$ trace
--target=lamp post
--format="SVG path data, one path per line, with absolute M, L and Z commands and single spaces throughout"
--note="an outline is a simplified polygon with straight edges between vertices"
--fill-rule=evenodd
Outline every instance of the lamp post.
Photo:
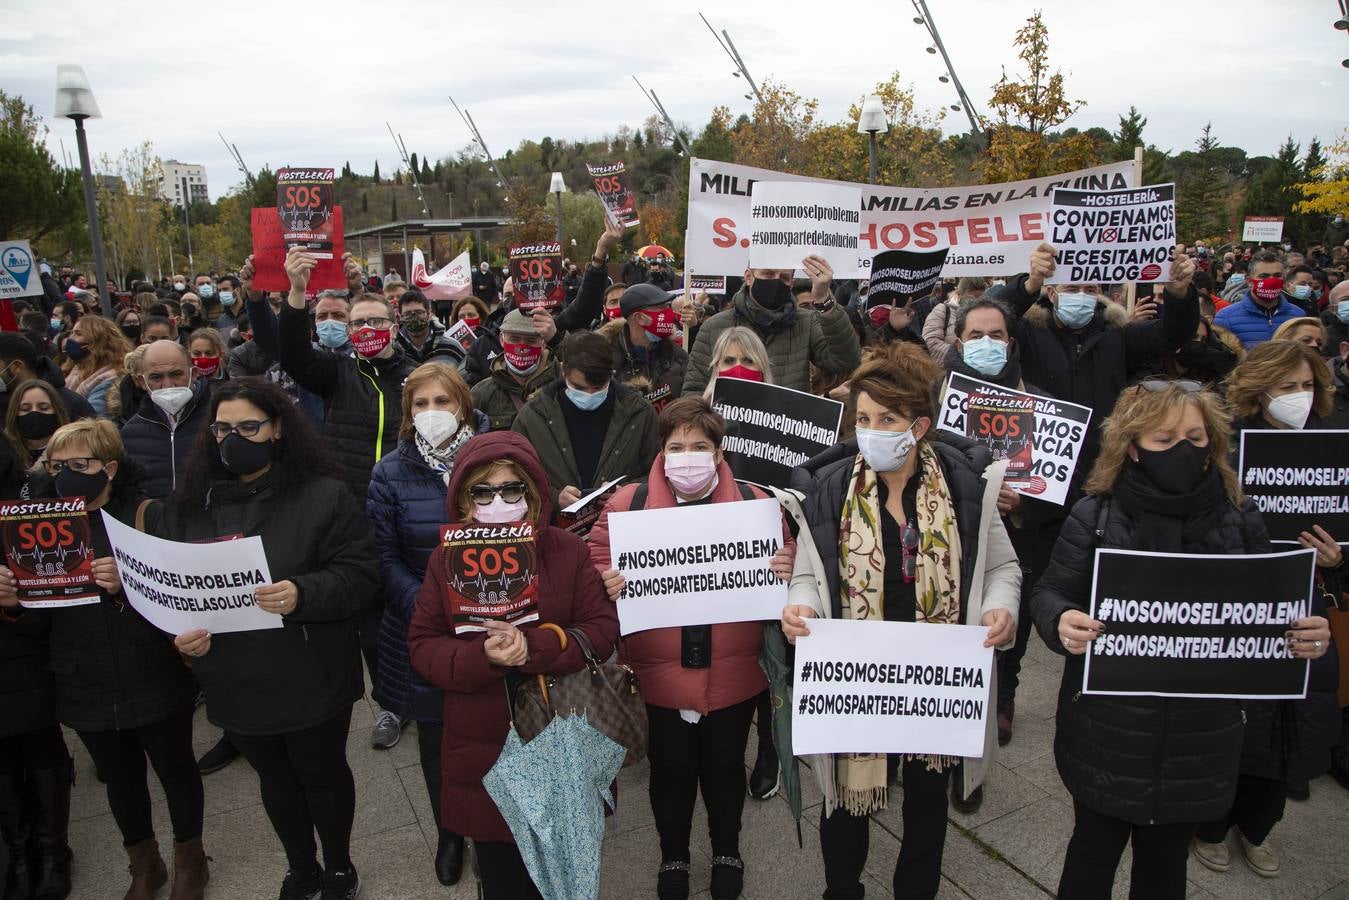
M 563 238 L 562 229 L 562 203 L 561 194 L 567 190 L 562 174 L 554 170 L 551 174 L 550 191 L 556 196 L 556 240 L 561 248 Z
M 113 316 L 111 298 L 107 290 L 103 243 L 84 124 L 85 119 L 102 117 L 82 65 L 62 64 L 57 66 L 57 85 L 55 103 L 55 116 L 73 119 L 75 124 L 85 200 L 90 232 L 96 279 L 103 315 L 109 318 Z
M 868 94 L 864 99 L 857 128 L 858 133 L 869 135 L 869 182 L 876 185 L 878 179 L 877 160 L 877 134 L 888 132 L 888 124 L 882 102 L 878 95 Z
M 191 234 L 190 214 L 189 210 L 190 204 L 190 196 L 188 182 L 188 178 L 182 178 L 183 201 L 185 221 L 186 236 L 189 276 L 192 277 L 196 274 L 193 256 Z

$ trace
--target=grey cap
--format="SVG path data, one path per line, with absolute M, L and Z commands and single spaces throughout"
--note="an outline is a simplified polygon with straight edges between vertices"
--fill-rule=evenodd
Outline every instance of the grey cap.
M 643 283 L 628 288 L 620 298 L 620 310 L 625 317 L 636 311 L 647 308 L 667 305 L 671 300 L 670 294 L 665 290 L 653 284 Z
M 502 322 L 500 333 L 534 334 L 535 331 L 532 318 L 517 308 L 507 313 Z

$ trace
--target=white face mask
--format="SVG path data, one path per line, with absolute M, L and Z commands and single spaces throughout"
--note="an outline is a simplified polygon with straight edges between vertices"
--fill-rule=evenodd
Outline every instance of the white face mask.
M 153 403 L 171 417 L 176 417 L 193 397 L 193 390 L 189 387 L 170 387 L 151 391 L 150 396 Z
M 506 503 L 499 494 L 494 496 L 492 502 L 486 506 L 473 506 L 473 513 L 474 521 L 487 524 L 496 524 L 522 521 L 527 514 L 528 506 L 528 499 L 522 498 L 514 503 Z
M 859 450 L 868 466 L 874 471 L 879 472 L 895 471 L 903 466 L 911 454 L 917 443 L 911 428 L 899 432 L 881 431 L 859 427 L 855 429 Z
M 458 432 L 460 423 L 455 413 L 444 410 L 428 410 L 416 414 L 413 419 L 414 427 L 420 436 L 433 447 L 439 447 L 450 438 Z
M 1310 414 L 1314 401 L 1314 392 L 1297 392 L 1269 398 L 1267 409 L 1269 415 L 1281 423 L 1295 430 L 1302 430 Z

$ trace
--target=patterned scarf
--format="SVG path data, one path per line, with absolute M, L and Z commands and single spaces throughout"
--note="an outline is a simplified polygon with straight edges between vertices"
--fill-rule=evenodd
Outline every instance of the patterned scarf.
M 919 533 L 916 567 L 916 621 L 941 624 L 960 623 L 960 545 L 951 494 L 935 453 L 925 441 L 918 446 L 918 475 L 921 479 L 917 493 L 915 526 Z M 858 454 L 842 509 L 839 552 L 840 586 L 843 618 L 883 621 L 885 553 L 882 545 L 881 510 L 876 475 Z M 885 807 L 887 790 L 886 754 L 839 754 L 836 759 L 840 804 L 853 815 L 864 815 Z M 932 771 L 941 771 L 960 762 L 955 756 L 920 755 Z
M 754 300 L 748 288 L 742 287 L 733 299 L 732 304 L 735 311 L 740 317 L 749 321 L 765 335 L 770 336 L 793 326 L 799 313 L 794 298 L 789 297 L 787 302 L 778 310 L 770 310 Z
M 414 429 L 414 437 L 415 445 L 423 459 L 432 470 L 441 474 L 447 486 L 454 466 L 454 457 L 462 446 L 474 435 L 475 429 L 468 424 L 464 424 L 445 447 L 441 448 L 434 447 Z

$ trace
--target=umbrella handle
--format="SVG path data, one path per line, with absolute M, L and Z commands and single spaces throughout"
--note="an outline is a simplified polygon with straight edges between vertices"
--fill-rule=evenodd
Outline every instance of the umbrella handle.
M 566 651 L 569 641 L 569 637 L 564 629 L 558 625 L 553 623 L 541 623 L 538 628 L 548 630 L 554 632 L 558 637 L 560 644 L 560 649 Z
M 539 628 L 551 631 L 557 635 L 560 643 L 560 649 L 565 651 L 569 642 L 569 637 L 563 628 L 553 623 L 540 623 Z M 545 675 L 541 673 L 536 676 L 545 709 L 552 710 L 551 701 Z

